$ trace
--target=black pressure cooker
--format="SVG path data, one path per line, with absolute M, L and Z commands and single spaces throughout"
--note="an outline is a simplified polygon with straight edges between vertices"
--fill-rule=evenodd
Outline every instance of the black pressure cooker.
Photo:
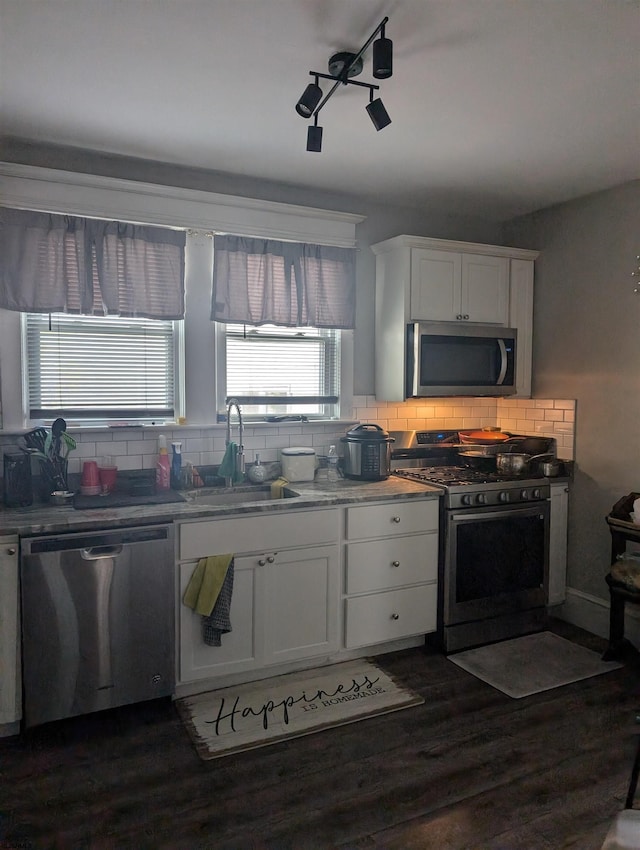
M 391 443 L 395 441 L 386 431 L 376 424 L 360 424 L 347 431 L 345 436 L 341 438 L 343 459 L 343 471 L 345 476 L 352 479 L 371 480 L 384 480 L 390 475 Z

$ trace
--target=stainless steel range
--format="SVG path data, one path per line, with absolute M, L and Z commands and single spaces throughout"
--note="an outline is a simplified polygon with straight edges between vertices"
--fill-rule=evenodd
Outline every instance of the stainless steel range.
M 541 475 L 510 476 L 464 468 L 460 462 L 459 452 L 461 448 L 456 432 L 394 432 L 396 442 L 391 463 L 394 474 L 442 489 L 439 581 L 438 644 L 447 653 L 545 629 L 548 574 L 550 489 L 548 481 Z M 511 450 L 535 444 L 536 450 L 555 455 L 554 439 L 522 437 L 510 441 Z

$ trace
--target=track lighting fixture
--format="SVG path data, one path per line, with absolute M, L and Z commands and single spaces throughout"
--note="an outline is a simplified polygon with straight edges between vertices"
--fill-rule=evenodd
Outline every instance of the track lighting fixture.
M 322 97 L 322 91 L 318 84 L 318 76 L 315 83 L 310 83 L 306 88 L 303 94 L 296 105 L 296 111 L 302 116 L 308 118 L 312 115 Z
M 386 79 L 392 76 L 393 56 L 393 42 L 385 37 L 385 27 L 389 17 L 385 17 L 357 53 L 342 51 L 330 57 L 328 65 L 329 75 L 314 71 L 308 72 L 316 80 L 307 86 L 295 107 L 298 114 L 306 118 L 314 117 L 314 124 L 308 128 L 306 151 L 321 152 L 323 127 L 318 126 L 318 114 L 340 85 L 354 85 L 369 89 L 369 102 L 366 109 L 375 128 L 379 131 L 390 124 L 391 120 L 380 98 L 374 99 L 374 91 L 380 90 L 378 85 L 360 82 L 352 79 L 363 71 L 363 55 L 373 41 L 373 76 L 377 79 Z M 319 83 L 320 79 L 331 80 L 334 84 L 324 98 Z M 374 41 L 379 33 L 380 37 Z
M 310 152 L 321 152 L 322 146 L 322 138 L 323 128 L 317 125 L 317 116 L 316 114 L 314 125 L 308 126 L 307 143 L 306 151 Z
M 379 131 L 390 124 L 391 120 L 380 98 L 373 100 L 373 91 L 370 94 L 370 101 L 366 108 L 367 111 L 376 130 Z
M 373 45 L 373 76 L 377 79 L 386 79 L 392 76 L 393 54 L 393 42 L 385 37 L 385 28 L 383 24 L 380 33 L 380 38 L 375 41 Z

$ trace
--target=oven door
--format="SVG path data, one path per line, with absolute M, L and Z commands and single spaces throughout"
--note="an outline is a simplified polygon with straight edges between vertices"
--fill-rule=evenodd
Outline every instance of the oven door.
M 443 579 L 443 622 L 445 626 L 519 612 L 546 605 L 548 580 L 549 526 L 549 502 L 543 501 L 532 505 L 505 507 L 492 507 L 466 511 L 447 511 Z

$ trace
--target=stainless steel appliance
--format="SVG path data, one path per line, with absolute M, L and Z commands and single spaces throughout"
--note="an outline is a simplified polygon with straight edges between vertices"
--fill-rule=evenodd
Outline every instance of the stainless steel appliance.
M 394 441 L 387 431 L 376 424 L 366 423 L 358 425 L 347 431 L 346 436 L 341 438 L 343 459 L 343 471 L 345 476 L 353 479 L 374 480 L 383 480 L 389 477 L 390 471 L 391 445 Z
M 546 607 L 548 583 L 550 488 L 544 476 L 531 473 L 521 476 L 467 469 L 457 462 L 457 452 L 464 447 L 456 443 L 456 432 L 420 432 L 409 440 L 404 436 L 400 450 L 392 452 L 392 467 L 394 474 L 437 487 L 443 491 L 441 503 L 441 546 L 439 572 L 438 642 L 446 653 L 544 629 L 547 618 Z M 546 450 L 555 454 L 555 441 L 549 438 Z
M 494 326 L 473 325 L 466 323 L 419 322 L 409 324 L 407 328 L 406 351 L 406 384 L 405 391 L 407 397 L 458 396 L 505 396 L 515 393 L 517 329 Z
M 108 531 L 27 538 L 22 541 L 21 576 L 23 652 L 24 722 L 27 727 L 58 719 L 172 694 L 174 683 L 174 546 L 172 525 L 157 525 Z

